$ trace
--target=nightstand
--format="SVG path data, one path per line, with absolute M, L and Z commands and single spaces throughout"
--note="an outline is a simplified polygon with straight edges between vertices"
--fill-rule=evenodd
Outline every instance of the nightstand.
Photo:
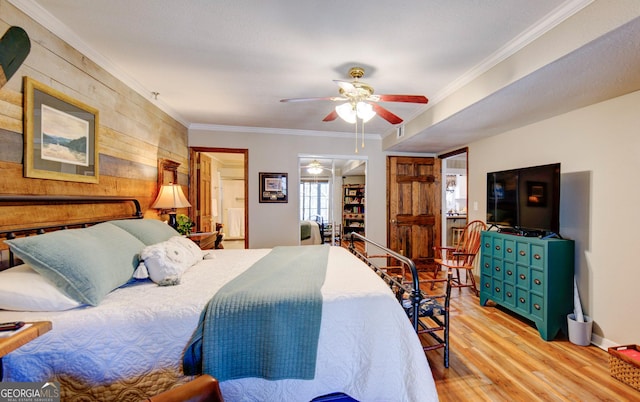
M 29 327 L 21 330 L 10 336 L 0 338 L 0 381 L 3 377 L 2 357 L 28 343 L 52 329 L 52 323 L 49 321 L 40 321 L 36 322 L 26 323 L 25 326 L 29 325 Z
M 193 233 L 188 235 L 187 237 L 194 242 L 203 250 L 214 249 L 215 241 L 217 236 L 217 232 L 204 232 L 202 233 Z

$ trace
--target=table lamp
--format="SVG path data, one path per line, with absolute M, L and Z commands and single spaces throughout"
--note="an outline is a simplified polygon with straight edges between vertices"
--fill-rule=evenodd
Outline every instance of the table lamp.
M 174 184 L 170 184 L 166 185 L 162 185 L 158 195 L 152 206 L 152 208 L 168 211 L 169 219 L 169 225 L 175 229 L 177 227 L 176 210 L 178 208 L 182 208 L 191 207 L 191 206 L 184 194 L 180 185 Z

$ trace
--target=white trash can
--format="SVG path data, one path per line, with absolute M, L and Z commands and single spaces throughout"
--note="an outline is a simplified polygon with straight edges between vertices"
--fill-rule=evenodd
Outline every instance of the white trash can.
M 591 341 L 592 327 L 593 322 L 591 318 L 585 315 L 584 316 L 585 321 L 583 322 L 576 321 L 574 313 L 567 315 L 569 338 L 570 342 L 577 345 L 582 346 L 586 346 L 590 345 Z

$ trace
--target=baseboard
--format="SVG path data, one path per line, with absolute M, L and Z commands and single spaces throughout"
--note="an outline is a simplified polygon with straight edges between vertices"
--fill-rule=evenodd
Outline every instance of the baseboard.
M 606 351 L 607 351 L 609 347 L 619 346 L 619 344 L 607 339 L 594 334 L 592 334 L 591 341 L 592 344 Z

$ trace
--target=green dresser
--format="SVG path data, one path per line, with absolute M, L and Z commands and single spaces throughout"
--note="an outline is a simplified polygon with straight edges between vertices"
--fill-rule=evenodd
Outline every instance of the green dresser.
M 542 338 L 547 341 L 553 340 L 561 328 L 566 328 L 566 315 L 573 312 L 574 241 L 559 239 L 542 239 L 535 237 L 525 237 L 488 231 L 481 234 L 481 271 L 480 302 L 483 307 L 488 299 L 534 322 Z

